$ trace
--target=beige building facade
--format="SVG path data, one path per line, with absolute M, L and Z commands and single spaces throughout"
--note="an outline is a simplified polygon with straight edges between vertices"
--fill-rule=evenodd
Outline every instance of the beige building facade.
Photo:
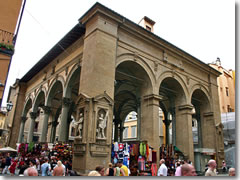
M 217 70 L 222 73 L 218 78 L 217 80 L 219 88 L 218 89 L 219 97 L 220 109 L 221 113 L 234 112 L 235 112 L 235 71 L 231 70 L 227 70 L 222 67 L 220 59 L 219 58 L 213 63 L 209 64 L 209 65 Z
M 9 68 L 10 60 L 14 52 L 14 47 L 15 41 L 14 43 L 15 32 L 18 20 L 18 19 L 22 5 L 22 0 L 14 0 L 10 1 L 6 1 L 3 3 L 1 3 L 0 10 L 0 107 L 1 105 L 4 91 L 8 72 Z
M 198 130 L 201 138 L 197 148 L 208 148 L 213 151 L 219 166 L 224 158 L 224 152 L 218 93 L 217 78 L 221 73 L 151 32 L 100 4 L 96 3 L 79 19 L 79 23 L 65 36 L 23 77 L 14 84 L 8 98 L 13 102 L 14 106 L 8 117 L 8 122 L 11 126 L 8 142 L 10 146 L 15 147 L 17 142 L 23 142 L 25 137 L 27 142 L 34 141 L 36 123 L 40 113 L 42 117 L 39 123 L 39 142 L 56 142 L 56 133 L 59 129 L 58 141 L 69 142 L 71 127 L 73 120 L 78 124 L 75 128 L 73 168 L 79 172 L 86 173 L 90 170 L 95 168 L 96 164 L 107 166 L 110 161 L 112 137 L 116 141 L 123 132 L 123 122 L 128 114 L 133 111 L 138 114 L 137 123 L 137 139 L 147 141 L 149 145 L 155 149 L 158 156 L 162 132 L 159 123 L 159 107 L 163 110 L 167 130 L 171 123 L 172 131 L 172 143 L 178 147 L 189 160 L 195 162 L 192 132 L 192 109 L 195 108 L 198 115 L 197 120 L 200 125 Z

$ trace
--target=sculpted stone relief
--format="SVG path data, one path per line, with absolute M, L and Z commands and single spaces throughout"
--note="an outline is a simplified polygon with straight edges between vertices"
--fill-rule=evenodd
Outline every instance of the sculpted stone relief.
M 97 130 L 96 128 L 97 135 L 96 133 L 97 137 L 97 138 L 106 139 L 105 132 L 105 130 L 107 126 L 108 115 L 108 111 L 106 112 L 102 109 L 100 109 L 98 114 L 97 125 Z
M 78 121 L 75 122 L 75 127 L 76 131 L 75 136 L 77 136 L 81 138 L 82 138 L 83 132 L 83 128 L 84 116 L 84 112 L 82 108 L 79 113 L 79 116 Z

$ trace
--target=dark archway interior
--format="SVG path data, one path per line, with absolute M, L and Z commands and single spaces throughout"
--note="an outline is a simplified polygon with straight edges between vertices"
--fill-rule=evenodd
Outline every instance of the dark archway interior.
M 146 72 L 140 65 L 135 62 L 129 61 L 127 61 L 122 63 L 117 67 L 115 76 L 115 80 L 114 103 L 114 126 L 115 124 L 114 140 L 117 141 L 120 135 L 120 141 L 122 142 L 123 131 L 124 127 L 124 121 L 126 117 L 129 113 L 133 111 L 138 112 L 140 107 L 140 100 L 142 95 L 147 88 L 151 86 L 150 80 Z
M 165 135 L 166 139 L 165 140 L 166 144 L 171 144 L 176 145 L 176 124 L 175 120 L 176 120 L 175 114 L 175 110 L 177 106 L 181 105 L 186 103 L 186 97 L 182 87 L 178 81 L 172 77 L 166 77 L 161 83 L 159 91 L 159 95 L 163 97 L 159 105 L 163 112 L 164 116 L 164 120 L 163 120 L 165 127 Z

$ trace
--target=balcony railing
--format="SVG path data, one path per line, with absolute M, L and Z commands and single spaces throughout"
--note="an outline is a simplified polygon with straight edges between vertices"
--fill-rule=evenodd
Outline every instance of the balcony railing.
M 0 29 L 0 52 L 8 55 L 13 55 L 14 51 L 14 47 L 15 43 L 14 38 L 15 37 L 14 34 L 4 30 Z

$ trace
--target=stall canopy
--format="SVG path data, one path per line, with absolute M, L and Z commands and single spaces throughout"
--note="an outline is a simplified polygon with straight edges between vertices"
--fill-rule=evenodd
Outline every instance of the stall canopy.
M 10 147 L 3 147 L 5 148 L 0 148 L 0 152 L 16 152 L 18 151 Z

